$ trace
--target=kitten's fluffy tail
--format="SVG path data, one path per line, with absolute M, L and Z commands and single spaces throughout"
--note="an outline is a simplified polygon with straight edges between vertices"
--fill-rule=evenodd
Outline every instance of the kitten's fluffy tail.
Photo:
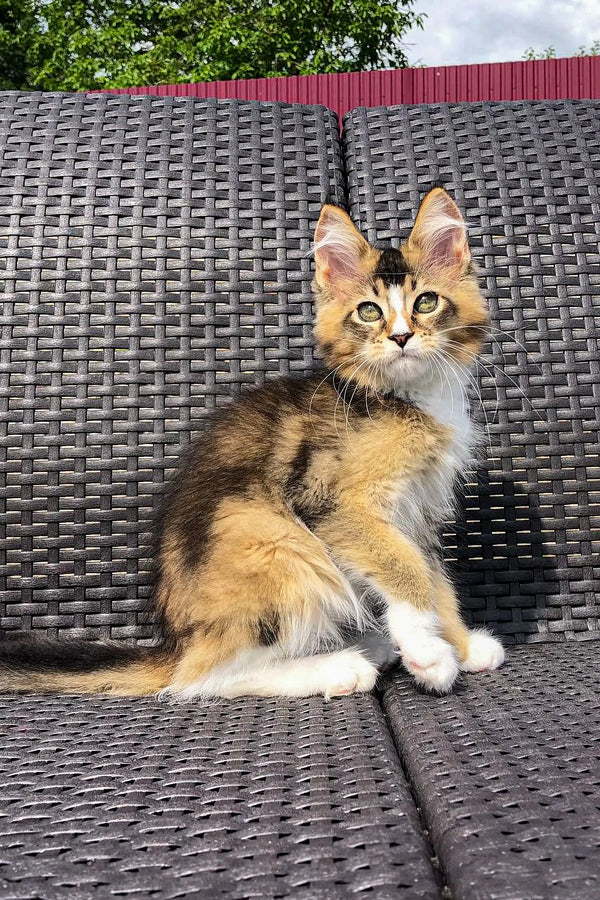
M 3 636 L 0 642 L 0 691 L 28 692 L 97 693 L 126 696 L 139 696 L 155 694 L 169 683 L 175 663 L 175 654 L 167 647 L 138 647 L 117 643 L 101 643 L 78 640 L 59 641 L 17 633 Z

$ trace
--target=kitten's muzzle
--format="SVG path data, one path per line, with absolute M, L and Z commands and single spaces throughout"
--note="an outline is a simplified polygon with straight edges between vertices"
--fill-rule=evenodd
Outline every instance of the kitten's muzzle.
M 402 332 L 404 333 L 392 334 L 388 335 L 389 339 L 393 341 L 403 350 L 409 339 L 414 336 L 414 332 Z

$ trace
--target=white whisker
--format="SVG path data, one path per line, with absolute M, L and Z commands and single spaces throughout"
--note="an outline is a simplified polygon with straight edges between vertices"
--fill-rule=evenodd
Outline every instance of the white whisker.
M 481 366 L 489 366 L 497 371 L 504 377 L 517 389 L 533 411 L 542 422 L 546 421 L 536 408 L 533 405 L 530 400 L 517 382 L 503 369 L 489 360 L 484 364 L 470 351 L 466 351 L 472 355 L 474 359 L 478 361 Z M 462 344 L 455 343 L 463 349 L 465 349 Z

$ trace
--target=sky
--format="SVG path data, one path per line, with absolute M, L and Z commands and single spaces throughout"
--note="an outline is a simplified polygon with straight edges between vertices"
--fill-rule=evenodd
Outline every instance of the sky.
M 572 56 L 582 44 L 589 46 L 595 39 L 600 40 L 600 0 L 415 0 L 414 11 L 428 14 L 423 31 L 415 29 L 407 34 L 404 42 L 410 63 L 431 66 L 520 60 L 528 46 L 540 51 L 550 46 L 555 46 L 557 56 Z

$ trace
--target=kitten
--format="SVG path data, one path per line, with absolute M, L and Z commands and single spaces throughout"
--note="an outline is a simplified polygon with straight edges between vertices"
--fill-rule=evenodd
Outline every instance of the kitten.
M 469 462 L 474 437 L 465 394 L 468 372 L 485 336 L 488 316 L 478 288 L 461 213 L 445 190 L 436 187 L 424 198 L 411 234 L 401 250 L 376 250 L 363 238 L 344 211 L 330 204 L 323 207 L 315 234 L 316 339 L 328 372 L 296 379 L 286 377 L 252 391 L 217 416 L 211 429 L 192 446 L 166 497 L 158 525 L 155 600 L 166 638 L 160 647 L 146 648 L 78 641 L 7 639 L 0 649 L 0 689 L 144 695 L 162 692 L 177 698 L 203 697 L 341 695 L 373 688 L 378 672 L 368 653 L 342 644 L 344 630 L 379 629 L 378 641 L 391 641 L 403 664 L 421 686 L 441 692 L 450 690 L 459 672 L 493 669 L 503 662 L 502 644 L 484 631 L 469 631 L 461 620 L 456 595 L 440 558 L 438 528 L 453 513 L 453 484 Z M 383 610 L 381 626 L 374 620 L 365 596 L 374 594 Z

